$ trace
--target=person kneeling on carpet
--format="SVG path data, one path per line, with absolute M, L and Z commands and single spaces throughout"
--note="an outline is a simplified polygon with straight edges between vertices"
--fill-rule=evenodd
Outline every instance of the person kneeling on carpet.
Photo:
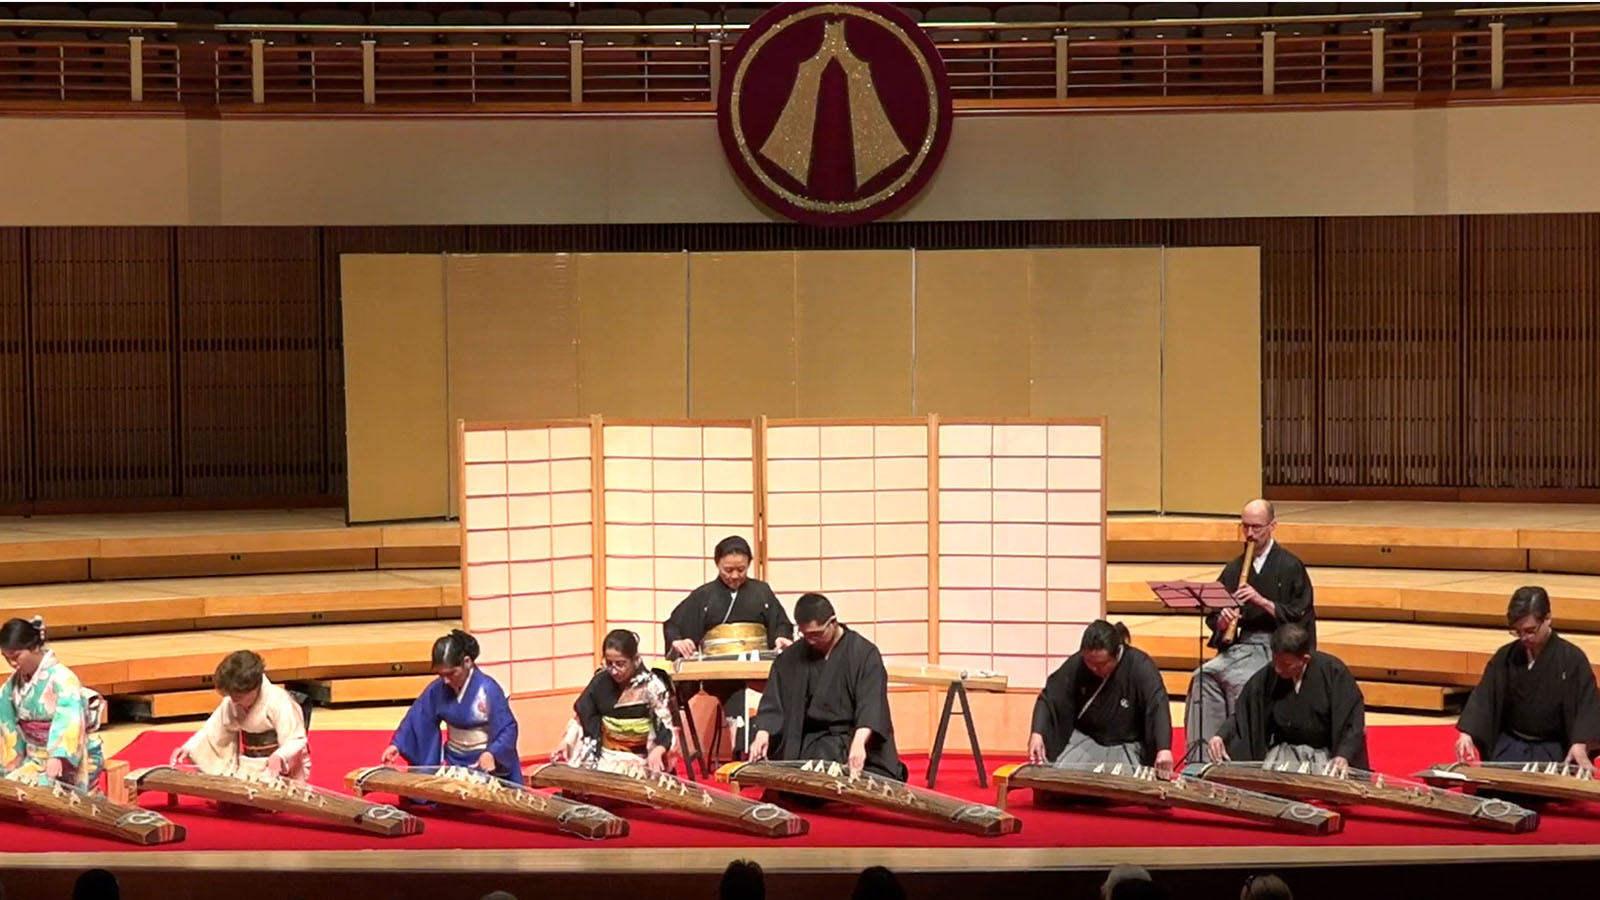
M 250 776 L 263 774 L 303 782 L 308 780 L 311 760 L 308 736 L 303 710 L 286 689 L 271 682 L 264 674 L 264 659 L 253 651 L 241 650 L 229 654 L 217 666 L 214 675 L 215 688 L 223 699 L 201 728 L 172 753 L 170 764 L 176 766 L 190 763 L 205 774 Z

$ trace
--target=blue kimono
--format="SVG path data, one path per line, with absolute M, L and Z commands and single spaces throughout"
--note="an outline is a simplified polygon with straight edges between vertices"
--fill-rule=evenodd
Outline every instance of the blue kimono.
M 412 705 L 390 741 L 410 766 L 454 765 L 475 768 L 482 753 L 491 752 L 495 762 L 494 775 L 519 784 L 523 781 L 518 750 L 518 727 L 502 688 L 489 676 L 474 668 L 460 694 L 452 697 L 450 687 L 440 678 L 432 682 Z M 441 741 L 440 722 L 446 726 L 447 736 Z

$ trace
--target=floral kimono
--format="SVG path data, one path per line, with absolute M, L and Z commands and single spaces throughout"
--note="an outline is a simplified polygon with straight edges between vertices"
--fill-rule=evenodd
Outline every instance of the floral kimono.
M 645 772 L 647 755 L 658 745 L 672 751 L 673 729 L 669 691 L 663 680 L 647 667 L 641 667 L 625 685 L 618 685 L 606 670 L 599 670 L 574 704 L 574 715 L 560 744 L 570 765 L 592 767 L 607 771 L 634 774 Z
M 99 739 L 91 737 L 91 732 L 98 724 L 99 696 L 85 690 L 76 675 L 47 650 L 32 677 L 24 680 L 15 670 L 0 690 L 0 774 L 9 779 L 46 783 L 45 769 L 47 760 L 53 757 L 64 760 L 62 782 L 87 792 L 96 786 L 103 762 Z

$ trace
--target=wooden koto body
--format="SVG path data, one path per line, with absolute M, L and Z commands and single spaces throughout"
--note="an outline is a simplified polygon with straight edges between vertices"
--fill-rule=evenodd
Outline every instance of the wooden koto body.
M 169 766 L 158 766 L 132 771 L 126 778 L 130 799 L 146 792 L 164 792 L 172 796 L 185 795 L 259 809 L 293 814 L 327 823 L 352 827 L 384 836 L 400 836 L 419 833 L 424 829 L 421 820 L 392 806 L 370 803 L 354 797 L 283 779 L 252 779 L 222 775 L 212 775 Z
M 1435 787 L 1458 787 L 1474 792 L 1487 790 L 1582 803 L 1600 803 L 1600 784 L 1591 771 L 1571 764 L 1534 762 L 1491 762 L 1474 765 L 1456 763 L 1442 764 L 1417 773 L 1416 777 Z
M 1187 766 L 1184 773 L 1203 780 L 1298 799 L 1338 805 L 1367 805 L 1428 815 L 1490 830 L 1519 833 L 1535 830 L 1539 821 L 1538 813 L 1499 799 L 1481 798 L 1440 790 L 1419 782 L 1352 768 L 1343 775 L 1328 774 L 1327 767 L 1303 763 L 1222 762 Z
M 629 832 L 629 822 L 601 808 L 532 790 L 481 771 L 458 767 L 420 767 L 408 769 L 378 766 L 355 769 L 346 775 L 346 785 L 358 796 L 378 792 L 476 810 L 530 821 L 589 839 L 599 839 L 626 836 Z
M 758 787 L 899 813 L 928 823 L 982 836 L 997 836 L 1020 831 L 1022 822 L 1001 809 L 964 800 L 869 773 L 852 774 L 844 764 L 818 760 L 802 761 L 731 762 L 718 770 L 717 777 L 737 793 L 744 787 Z
M 886 669 L 889 683 L 894 684 L 945 687 L 958 681 L 969 691 L 1002 692 L 1008 690 L 1008 676 L 997 673 L 974 673 L 959 669 L 928 665 L 888 665 Z M 768 678 L 771 666 L 770 660 L 720 659 L 690 659 L 675 661 L 673 668 L 673 679 L 680 681 L 759 681 Z
M 1342 832 L 1343 822 L 1341 815 L 1305 803 L 1181 775 L 1173 780 L 1159 778 L 1152 767 L 1098 763 L 1066 766 L 1031 764 L 1001 766 L 993 775 L 997 791 L 997 805 L 1004 806 L 1008 792 L 1026 787 L 1041 792 L 1166 808 L 1179 808 L 1206 812 L 1263 823 L 1276 829 L 1306 834 L 1321 835 Z
M 652 808 L 673 810 L 763 836 L 775 838 L 806 834 L 810 826 L 806 820 L 771 803 L 751 801 L 737 794 L 688 783 L 669 774 L 646 774 L 636 775 L 558 764 L 543 764 L 524 769 L 524 777 L 533 785 L 558 788 L 578 794 L 634 803 Z
M 97 832 L 141 845 L 153 845 L 184 840 L 185 829 L 156 812 L 113 802 L 103 795 L 83 793 L 57 783 L 45 786 L 24 783 L 20 781 L 0 780 L 0 806 L 21 810 L 74 823 Z

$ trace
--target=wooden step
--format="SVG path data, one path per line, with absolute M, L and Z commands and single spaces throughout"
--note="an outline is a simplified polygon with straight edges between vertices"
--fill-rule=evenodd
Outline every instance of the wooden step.
M 1360 680 L 1467 687 L 1475 686 L 1492 654 L 1511 639 L 1503 629 L 1387 622 L 1318 621 L 1318 648 L 1341 659 Z M 1163 669 L 1192 670 L 1200 658 L 1194 618 L 1169 615 L 1138 616 L 1120 615 L 1111 617 L 1128 625 L 1134 644 L 1152 656 Z M 1593 665 L 1600 656 L 1600 636 L 1567 633 L 1565 637 L 1584 650 Z
M 295 680 L 431 673 L 432 642 L 460 624 L 458 620 L 419 621 L 195 631 L 180 635 L 138 635 L 50 641 L 54 651 L 89 686 L 108 696 L 209 688 L 215 667 L 223 656 L 237 649 L 250 649 L 264 656 L 269 676 L 279 683 Z
M 1437 713 L 1457 711 L 1471 690 L 1465 687 L 1358 680 L 1358 686 L 1362 693 L 1367 708 Z M 1186 695 L 1193 670 L 1162 670 L 1163 681 L 1170 698 L 1181 702 Z
M 1540 584 L 1550 593 L 1556 625 L 1566 632 L 1600 632 L 1600 577 L 1581 575 L 1311 567 L 1310 573 L 1319 620 L 1348 619 L 1504 627 L 1506 606 L 1512 592 L 1526 584 Z M 1148 581 L 1215 581 L 1221 565 L 1167 564 L 1114 564 L 1107 567 L 1107 612 L 1157 615 L 1168 611 L 1149 593 Z
M 0 617 L 43 615 L 54 638 L 184 631 L 211 628 L 444 618 L 460 615 L 460 577 L 458 569 L 412 570 L 218 577 L 0 587 Z
M 209 716 L 220 702 L 220 695 L 213 689 L 193 690 L 108 696 L 107 700 L 112 722 L 148 722 L 167 719 Z
M 412 702 L 438 677 L 430 673 L 425 674 L 355 678 L 326 679 L 294 683 L 297 689 L 306 692 L 317 705 L 334 706 L 352 704 L 394 702 Z

